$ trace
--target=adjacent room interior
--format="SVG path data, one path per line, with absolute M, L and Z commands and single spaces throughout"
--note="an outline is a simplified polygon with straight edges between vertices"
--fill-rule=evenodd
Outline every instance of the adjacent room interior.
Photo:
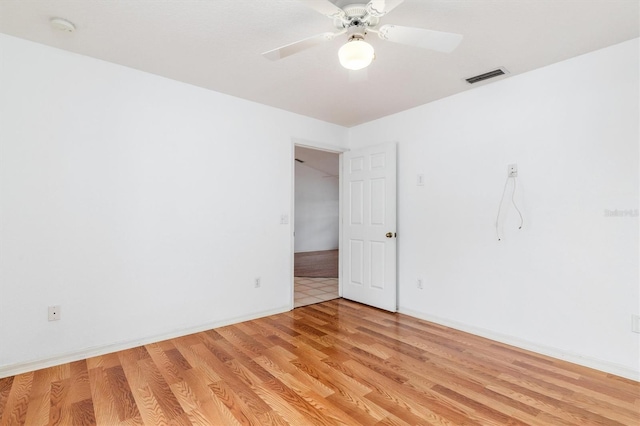
M 294 307 L 299 307 L 334 299 L 339 297 L 338 279 L 339 275 L 339 153 L 295 146 L 294 211 Z
M 0 2 L 0 425 L 33 424 L 584 424 L 637 425 L 640 421 L 639 149 L 640 131 L 640 6 L 638 0 L 542 1 L 373 0 L 359 5 L 340 0 L 103 2 L 4 0 Z M 356 289 L 393 291 L 393 299 L 384 310 L 349 296 Z

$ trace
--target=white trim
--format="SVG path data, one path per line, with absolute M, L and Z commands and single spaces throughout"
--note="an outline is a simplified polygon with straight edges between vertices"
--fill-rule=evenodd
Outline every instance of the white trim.
M 338 209 L 339 213 L 338 222 L 338 248 L 339 252 L 338 261 L 338 296 L 342 298 L 343 290 L 343 278 L 342 280 L 344 258 L 343 231 L 343 220 L 344 192 L 342 187 L 344 178 L 343 167 L 343 153 L 340 153 L 338 159 L 339 163 L 338 184 L 338 192 L 339 204 Z
M 259 318 L 265 317 L 290 311 L 292 307 L 288 305 L 283 307 L 271 310 L 254 313 L 242 316 L 172 331 L 170 332 L 134 340 L 120 342 L 108 345 L 91 347 L 81 350 L 67 353 L 47 358 L 35 360 L 17 364 L 13 364 L 0 367 L 0 378 L 12 376 L 28 372 L 63 364 L 111 353 L 179 337 Z
M 291 310 L 295 309 L 295 213 L 296 215 L 295 206 L 295 185 L 296 181 L 295 176 L 295 151 L 296 145 L 295 140 L 293 137 L 292 140 L 290 154 L 290 162 L 291 166 L 290 177 L 291 181 L 290 190 L 290 213 L 289 217 L 290 219 L 289 223 L 290 237 L 289 241 L 290 247 L 290 302 Z
M 28 372 L 128 349 L 221 327 L 242 322 L 290 311 L 292 306 L 286 306 L 274 310 L 264 311 L 178 330 L 145 338 L 101 346 L 87 348 L 83 350 L 59 355 L 53 357 L 0 367 L 0 378 L 12 376 Z M 399 308 L 399 313 L 476 335 L 531 351 L 616 375 L 640 382 L 640 372 L 620 365 L 597 359 L 591 358 L 549 347 L 540 345 L 524 340 L 477 327 L 407 309 Z
M 493 331 L 458 322 L 403 308 L 397 312 L 420 319 L 469 333 L 540 354 L 567 361 L 576 364 L 619 376 L 636 381 L 640 381 L 640 371 L 634 370 L 624 366 L 598 359 L 592 358 L 569 352 L 556 348 L 541 345 L 515 337 L 494 332 Z
M 350 149 L 335 145 L 314 141 L 293 137 L 291 139 L 294 146 L 300 146 L 300 147 L 312 149 L 320 151 L 332 152 L 338 154 L 348 151 Z

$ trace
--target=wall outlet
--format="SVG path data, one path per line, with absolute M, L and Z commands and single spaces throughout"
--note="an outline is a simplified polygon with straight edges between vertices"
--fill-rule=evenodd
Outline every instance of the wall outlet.
M 261 284 L 261 280 L 260 277 L 258 277 L 254 279 L 254 287 L 256 288 L 260 288 Z
M 416 285 L 417 283 L 417 288 L 422 290 L 423 288 L 423 279 L 421 278 L 417 278 Z
M 60 320 L 60 318 L 61 310 L 59 305 L 54 305 L 56 306 L 49 306 L 48 309 L 48 321 L 55 321 Z
M 424 174 L 418 174 L 417 176 L 417 180 L 416 182 L 417 186 L 424 186 L 425 182 L 424 178 Z
M 509 164 L 508 167 L 508 177 L 517 177 L 518 175 L 518 168 L 517 164 Z
M 640 316 L 636 315 L 632 315 L 632 331 L 636 333 L 640 333 Z
M 280 224 L 284 225 L 289 224 L 289 216 L 286 214 L 282 214 L 280 217 Z

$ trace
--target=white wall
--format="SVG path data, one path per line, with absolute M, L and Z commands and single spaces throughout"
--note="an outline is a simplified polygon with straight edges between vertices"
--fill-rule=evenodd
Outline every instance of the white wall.
M 338 249 L 339 229 L 339 185 L 338 178 L 334 177 L 303 164 L 295 162 L 295 253 L 303 252 Z
M 280 225 L 280 214 L 292 214 L 293 140 L 298 138 L 346 147 L 347 129 L 79 55 L 0 35 L 0 327 L 0 376 L 85 354 L 93 347 L 97 352 L 239 319 L 291 308 L 291 225 Z M 62 320 L 47 322 L 47 305 L 61 304 Z M 263 287 L 254 290 L 253 279 L 260 276 Z
M 638 39 L 485 86 L 350 130 L 104 62 L 0 35 L 0 364 L 0 377 L 88 353 L 147 341 L 162 336 L 287 309 L 291 302 L 291 226 L 279 225 L 280 215 L 292 212 L 292 137 L 345 147 L 349 135 L 354 147 L 392 140 L 399 141 L 399 272 L 400 310 L 531 347 L 622 374 L 638 374 L 639 335 L 630 331 L 631 314 L 640 314 L 638 280 L 638 218 L 605 218 L 604 209 L 638 209 Z M 519 199 L 525 215 L 525 229 L 516 232 L 514 214 L 507 219 L 504 242 L 495 241 L 493 222 L 509 162 L 520 164 Z M 47 323 L 47 305 L 62 304 L 62 320 Z M 415 186 L 416 173 L 425 173 L 426 186 Z M 416 290 L 415 278 L 425 279 L 425 290 Z M 254 277 L 262 277 L 262 288 L 253 289 Z
M 353 148 L 388 141 L 398 141 L 398 213 L 399 303 L 401 311 L 631 377 L 639 378 L 639 335 L 631 331 L 631 316 L 640 314 L 638 268 L 638 217 L 605 217 L 605 209 L 638 209 L 639 86 L 638 39 L 494 83 L 351 129 L 350 143 Z M 520 170 L 518 200 L 525 217 L 524 229 L 517 231 L 517 216 L 512 208 L 504 226 L 505 240 L 497 242 L 494 225 L 509 162 L 518 164 Z M 426 178 L 425 186 L 416 186 L 416 176 L 422 172 Z M 417 290 L 416 278 L 424 278 L 424 290 Z

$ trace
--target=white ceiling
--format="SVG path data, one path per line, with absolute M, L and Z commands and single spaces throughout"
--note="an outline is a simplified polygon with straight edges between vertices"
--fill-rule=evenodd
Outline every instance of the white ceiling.
M 142 1 L 72 0 L 0 0 L 0 32 L 115 63 L 348 127 L 421 105 L 472 88 L 462 79 L 503 66 L 514 75 L 637 37 L 639 33 L 639 0 L 407 0 L 382 19 L 381 24 L 389 23 L 464 34 L 464 40 L 455 52 L 446 54 L 385 42 L 370 34 L 367 40 L 375 47 L 377 58 L 367 71 L 349 72 L 339 65 L 336 52 L 344 41 L 341 37 L 318 47 L 275 62 L 263 58 L 260 53 L 316 34 L 335 30 L 330 20 L 296 0 L 146 0 Z M 50 17 L 63 17 L 73 22 L 78 30 L 71 34 L 53 30 L 49 24 Z

